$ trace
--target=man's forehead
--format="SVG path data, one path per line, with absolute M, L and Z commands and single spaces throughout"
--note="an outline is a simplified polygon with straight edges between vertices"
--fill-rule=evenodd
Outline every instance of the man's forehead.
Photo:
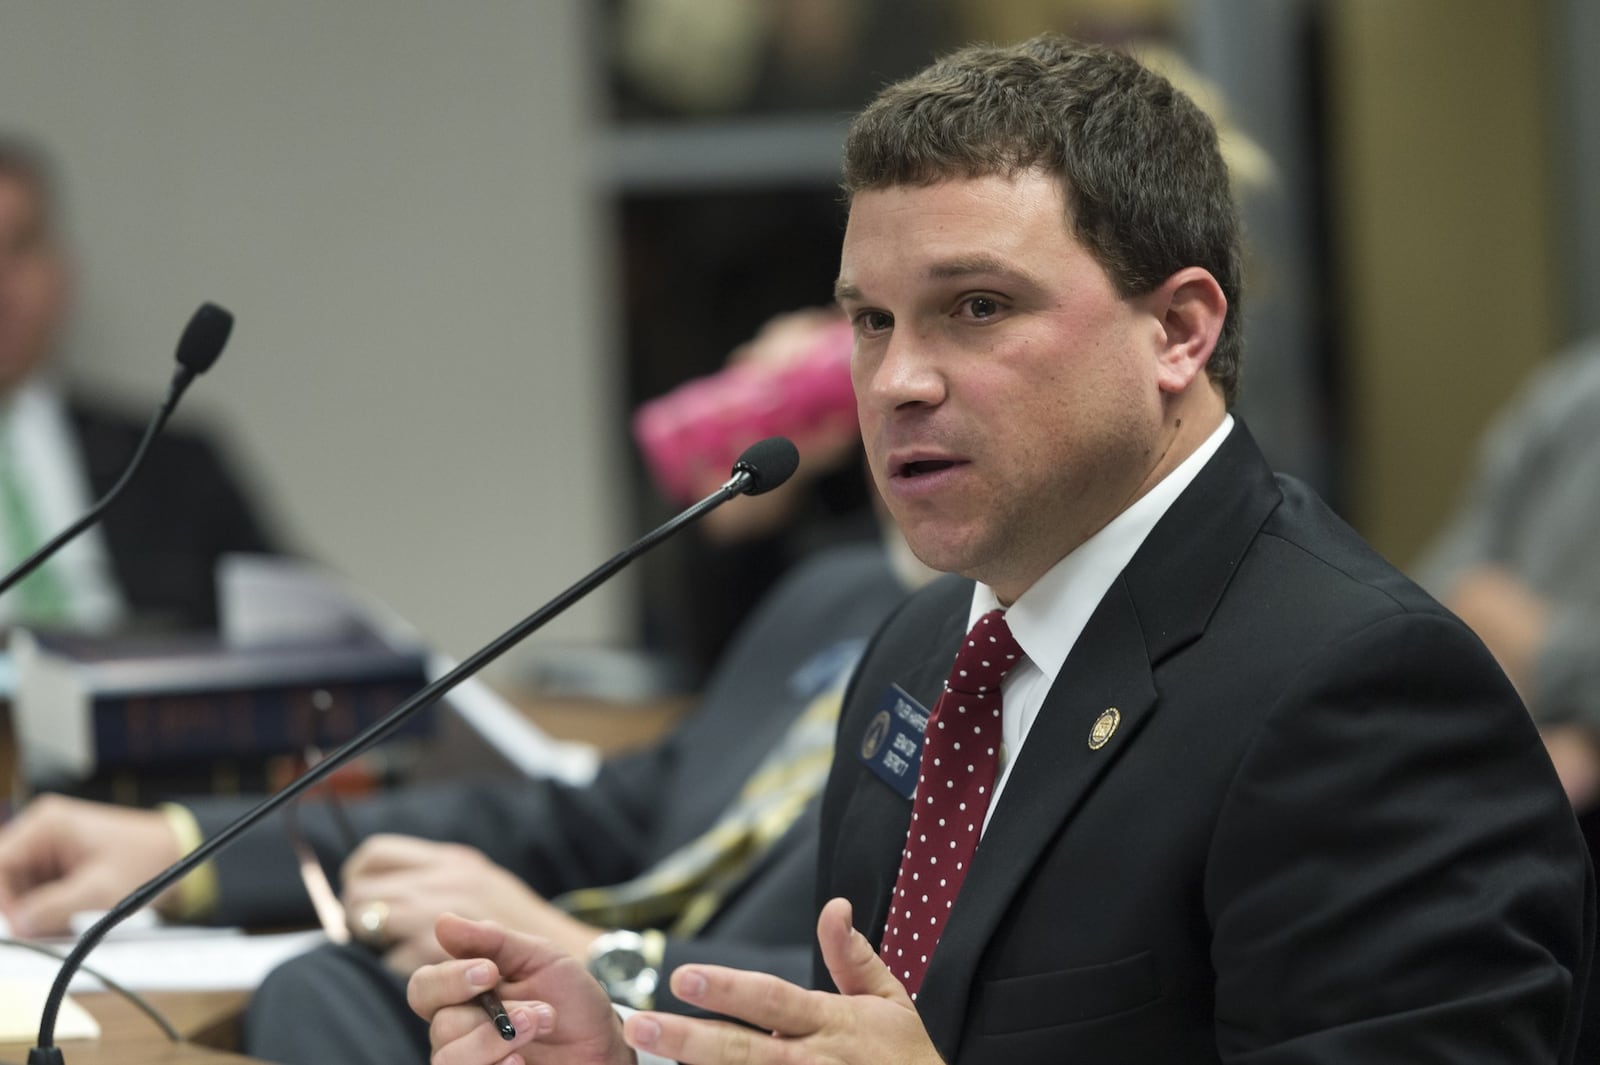
M 858 193 L 852 201 L 835 288 L 836 300 L 856 300 L 888 279 L 932 284 L 981 276 L 1032 284 L 1040 283 L 1039 268 L 1065 250 L 1057 240 L 1076 245 L 1059 182 L 1042 172 L 1030 171 L 1015 175 L 993 175 L 948 180 L 928 185 L 894 186 Z

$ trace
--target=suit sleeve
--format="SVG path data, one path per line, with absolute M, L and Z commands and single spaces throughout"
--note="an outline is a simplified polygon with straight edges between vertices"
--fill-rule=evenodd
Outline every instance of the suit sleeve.
M 140 623 L 156 627 L 209 629 L 217 623 L 215 571 L 219 559 L 229 552 L 278 553 L 282 548 L 263 520 L 243 481 L 233 472 L 220 450 L 202 435 L 181 432 L 155 438 L 146 465 L 126 497 L 106 514 L 103 524 L 119 586 Z M 139 438 L 136 430 L 114 421 L 93 419 L 83 424 L 83 442 L 96 492 L 103 492 L 119 477 Z
M 1577 833 L 1538 738 L 1514 694 L 1465 627 L 1445 616 L 1401 615 L 1378 621 L 1326 650 L 1291 683 L 1237 769 L 1210 847 L 1203 899 L 1213 931 L 1216 1037 L 1223 1061 L 1252 1065 L 1569 1060 L 1577 1026 L 1573 999 L 1585 986 L 1593 928 L 1594 886 Z
M 675 751 L 672 740 L 646 751 L 608 761 L 591 784 L 577 788 L 546 779 L 467 781 L 398 790 L 345 806 L 357 839 L 389 831 L 473 846 L 548 897 L 574 887 L 616 882 L 636 874 L 651 840 L 653 819 Z M 251 830 L 216 858 L 219 898 L 213 919 L 222 924 L 267 925 L 308 921 L 312 917 L 280 812 Z M 333 881 L 349 849 L 324 804 L 309 801 L 297 812 L 301 829 Z M 249 808 L 251 800 L 202 799 L 187 803 L 207 839 Z

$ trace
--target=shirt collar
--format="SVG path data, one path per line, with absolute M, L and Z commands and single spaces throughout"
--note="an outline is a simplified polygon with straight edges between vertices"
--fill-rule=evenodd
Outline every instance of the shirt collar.
M 1222 422 L 1181 464 L 1095 534 L 1053 566 L 1018 598 L 1006 613 L 1006 622 L 1030 661 L 1053 682 L 1070 651 L 1096 607 L 1159 520 L 1220 447 L 1234 425 L 1233 417 L 1226 414 Z M 975 588 L 968 621 L 968 629 L 984 613 L 1001 605 L 992 589 L 980 582 Z

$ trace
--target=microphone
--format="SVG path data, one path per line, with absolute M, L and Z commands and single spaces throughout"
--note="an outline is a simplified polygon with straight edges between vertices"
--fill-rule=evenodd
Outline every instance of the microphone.
M 63 1065 L 64 1057 L 52 1041 L 56 1020 L 70 981 L 87 956 L 111 930 L 269 814 L 282 807 L 360 753 L 390 735 L 413 714 L 431 704 L 599 586 L 634 559 L 738 494 L 759 495 L 784 483 L 798 467 L 798 452 L 791 441 L 775 436 L 748 447 L 734 465 L 729 479 L 717 490 L 625 548 L 443 676 L 424 687 L 390 713 L 328 755 L 294 781 L 268 797 L 177 862 L 129 894 L 85 932 L 63 962 L 41 1015 L 38 1045 L 30 1050 L 27 1065 Z
M 748 484 L 742 490 L 745 494 L 759 495 L 778 487 L 789 479 L 798 468 L 799 458 L 796 446 L 787 438 L 779 436 L 765 439 L 752 445 L 743 452 L 732 467 L 734 476 L 748 475 Z
M 181 368 L 176 376 L 184 376 L 183 387 L 194 377 L 204 373 L 215 363 L 230 336 L 234 322 L 231 313 L 215 304 L 208 302 L 201 305 L 191 318 L 180 338 L 176 352 L 176 359 Z
M 182 395 L 194 378 L 209 369 L 219 356 L 230 335 L 234 320 L 232 314 L 218 305 L 208 302 L 200 306 L 187 324 L 176 349 L 177 366 L 166 398 L 149 424 L 129 464 L 117 482 L 85 515 L 40 547 L 0 579 L 0 595 L 31 573 L 100 518 L 129 483 L 143 462 L 150 445 L 169 419 Z

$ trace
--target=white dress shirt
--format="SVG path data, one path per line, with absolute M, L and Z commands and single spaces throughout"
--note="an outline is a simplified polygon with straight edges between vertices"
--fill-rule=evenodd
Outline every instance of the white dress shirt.
M 1006 621 L 1027 658 L 1002 681 L 1002 745 L 999 773 L 984 824 L 985 831 L 1028 733 L 1071 650 L 1097 606 L 1159 520 L 1220 447 L 1235 422 L 1228 414 L 1216 430 L 1182 463 L 1113 520 L 1046 572 L 1006 610 Z M 980 583 L 975 588 L 967 628 L 988 611 L 1001 606 L 993 590 Z
M 92 504 L 84 461 L 59 391 L 37 379 L 22 385 L 0 408 L 0 431 L 5 434 L 17 475 L 42 543 L 82 516 Z M 95 526 L 60 551 L 48 564 L 53 570 L 64 591 L 71 627 L 85 631 L 105 631 L 115 626 L 126 615 L 126 607 L 114 577 L 103 533 Z M 0 626 L 15 622 L 16 595 L 0 596 Z M 10 555 L 11 531 L 4 526 L 5 516 L 0 513 L 0 555 Z M 22 558 L 0 557 L 0 566 L 7 570 Z

